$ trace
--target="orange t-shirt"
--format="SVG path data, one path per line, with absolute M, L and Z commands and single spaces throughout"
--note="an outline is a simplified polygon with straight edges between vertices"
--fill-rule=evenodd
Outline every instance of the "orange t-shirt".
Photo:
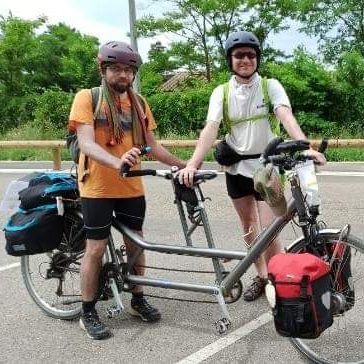
M 124 133 L 121 144 L 109 147 L 110 135 L 104 108 L 102 106 L 95 120 L 93 114 L 91 90 L 85 89 L 78 92 L 75 96 L 70 113 L 70 126 L 74 128 L 79 124 L 84 124 L 93 125 L 95 132 L 95 141 L 104 149 L 114 156 L 120 157 L 134 146 L 132 138 L 132 123 L 131 104 L 128 97 L 120 100 L 120 104 L 119 121 L 122 125 Z M 123 178 L 119 176 L 119 171 L 102 165 L 88 157 L 88 164 L 89 174 L 83 182 L 79 180 L 80 195 L 83 197 L 94 198 L 123 198 L 138 197 L 144 195 L 144 189 L 141 177 Z M 153 130 L 157 127 L 153 116 L 148 104 L 145 101 L 145 112 L 148 119 L 148 129 Z M 79 177 L 83 174 L 84 161 L 85 155 L 81 153 L 78 169 Z M 134 169 L 140 169 L 140 163 L 132 168 Z

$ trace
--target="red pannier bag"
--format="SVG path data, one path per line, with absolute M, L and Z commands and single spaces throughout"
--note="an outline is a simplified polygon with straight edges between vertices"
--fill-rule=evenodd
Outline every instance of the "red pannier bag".
M 332 325 L 333 321 L 333 316 L 331 306 L 331 288 L 330 269 L 329 265 L 317 256 L 307 253 L 298 254 L 290 253 L 279 253 L 271 258 L 268 265 L 268 283 L 266 287 L 267 297 L 272 307 L 275 327 L 278 333 L 283 336 L 301 338 L 316 338 L 326 329 Z

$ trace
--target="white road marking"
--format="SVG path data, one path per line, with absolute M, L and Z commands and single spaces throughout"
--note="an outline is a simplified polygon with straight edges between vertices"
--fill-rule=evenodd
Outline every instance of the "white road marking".
M 362 177 L 364 176 L 364 172 L 359 172 L 341 171 L 320 171 L 322 172 L 318 172 L 317 175 L 326 176 L 333 176 L 350 177 Z
M 217 353 L 231 345 L 267 323 L 272 320 L 272 314 L 269 312 L 267 312 L 238 329 L 210 344 L 196 352 L 176 363 L 177 364 L 197 364 L 211 357 Z
M 17 174 L 15 173 L 23 174 L 27 174 L 37 172 L 56 172 L 69 173 L 69 170 L 56 171 L 51 169 L 43 169 L 39 168 L 29 169 L 20 169 L 22 168 L 14 169 L 1 169 L 0 167 L 0 173 L 5 174 Z
M 0 272 L 4 271 L 14 268 L 21 266 L 20 265 L 19 261 L 18 263 L 14 263 L 4 266 L 0 267 Z

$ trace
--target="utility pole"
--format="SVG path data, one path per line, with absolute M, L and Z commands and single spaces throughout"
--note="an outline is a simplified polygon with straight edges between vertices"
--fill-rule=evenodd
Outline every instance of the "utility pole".
M 138 52 L 137 39 L 135 27 L 136 17 L 135 0 L 129 0 L 129 17 L 130 31 L 130 35 L 131 45 L 134 50 Z M 133 86 L 136 92 L 140 92 L 140 84 L 139 71 L 136 75 Z

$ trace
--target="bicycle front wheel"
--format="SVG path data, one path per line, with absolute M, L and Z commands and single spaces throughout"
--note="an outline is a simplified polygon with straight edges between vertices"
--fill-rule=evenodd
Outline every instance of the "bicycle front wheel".
M 316 339 L 304 339 L 290 338 L 291 342 L 300 353 L 314 363 L 360 363 L 364 364 L 364 356 L 363 352 L 364 340 L 364 244 L 362 240 L 352 235 L 350 235 L 339 243 L 346 249 L 350 249 L 351 254 L 350 263 L 355 296 L 354 303 L 352 296 L 345 297 L 345 290 L 338 292 L 334 281 L 333 284 L 333 295 L 338 294 L 345 299 L 346 302 L 351 302 L 350 307 L 342 312 L 334 314 L 334 322 L 332 326 L 327 329 Z M 319 240 L 325 244 L 329 249 L 339 242 L 340 233 L 328 231 L 321 231 Z M 303 238 L 289 248 L 289 252 L 295 253 L 302 252 L 307 247 Z
M 61 243 L 58 249 L 42 254 L 30 255 L 21 257 L 21 269 L 24 282 L 29 294 L 32 299 L 42 311 L 53 318 L 69 320 L 79 317 L 81 309 L 80 276 L 80 260 L 83 256 L 85 245 L 85 236 L 83 226 L 82 216 L 75 211 L 67 211 L 64 217 L 64 231 Z

